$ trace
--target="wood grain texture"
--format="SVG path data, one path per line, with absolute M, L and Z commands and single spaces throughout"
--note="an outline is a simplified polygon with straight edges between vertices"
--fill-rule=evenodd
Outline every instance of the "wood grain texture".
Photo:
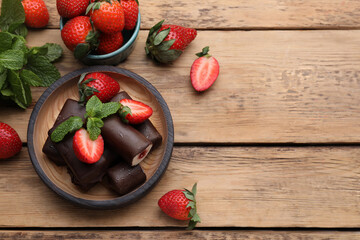
M 360 86 L 360 46 L 359 41 L 360 31 L 218 31 L 200 31 L 197 38 L 177 61 L 167 66 L 157 65 L 145 57 L 144 44 L 148 31 L 141 31 L 133 54 L 119 66 L 135 72 L 151 82 L 160 92 L 168 104 L 174 121 L 175 133 L 175 141 L 179 143 L 199 142 L 206 143 L 278 143 L 282 142 L 309 143 L 316 143 L 360 142 Z M 211 42 L 210 51 L 218 60 L 221 66 L 219 78 L 209 90 L 201 94 L 195 92 L 190 83 L 189 75 L 190 67 L 195 58 L 195 53 Z M 31 109 L 24 111 L 7 107 L 0 107 L 0 121 L 11 123 L 25 142 L 27 123 Z M 47 42 L 55 42 L 63 45 L 57 30 L 30 32 L 28 39 L 31 46 L 38 45 Z M 76 61 L 64 46 L 64 56 L 56 65 L 63 75 L 85 66 Z M 33 88 L 33 105 L 43 92 L 45 88 Z
M 225 0 L 220 2 L 215 0 L 191 0 L 183 1 L 177 0 L 173 1 L 169 0 L 163 1 L 140 1 L 140 9 L 142 17 L 141 29 L 149 29 L 160 20 L 165 19 L 168 23 L 175 24 L 201 29 L 294 29 L 315 28 L 319 29 L 326 28 L 358 28 L 360 21 L 360 2 L 356 0 L 304 0 L 300 1 L 282 0 Z M 47 28 L 59 28 L 59 16 L 56 7 L 56 0 L 45 0 L 50 16 L 50 20 Z
M 75 240 L 89 240 L 112 239 L 117 239 L 136 240 L 147 239 L 151 240 L 166 239 L 191 240 L 191 239 L 202 240 L 235 240 L 239 239 L 258 240 L 267 240 L 271 239 L 280 240 L 300 240 L 304 239 L 311 240 L 330 240 L 334 239 L 341 240 L 353 239 L 352 240 L 360 239 L 360 232 L 345 232 L 327 231 L 323 232 L 305 231 L 304 232 L 298 231 L 294 232 L 286 231 L 281 231 L 277 232 L 273 231 L 202 231 L 195 230 L 191 231 L 170 231 L 166 230 L 158 231 L 107 231 L 101 230 L 99 231 L 17 231 L 0 231 L 0 238 L 4 240 L 17 239 L 27 239 L 50 240 L 59 239 L 64 240 L 68 239 Z
M 88 210 L 76 207 L 64 200 L 47 188 L 34 171 L 25 148 L 16 158 L 0 162 L 0 227 L 148 227 L 175 226 L 184 227 L 186 222 L 171 219 L 161 212 L 157 204 L 158 199 L 166 192 L 173 189 L 190 188 L 196 181 L 198 185 L 198 211 L 202 221 L 198 227 L 343 227 L 360 227 L 360 170 L 360 147 L 310 147 L 306 148 L 270 147 L 176 147 L 168 169 L 159 184 L 146 196 L 137 202 L 122 209 L 107 211 Z

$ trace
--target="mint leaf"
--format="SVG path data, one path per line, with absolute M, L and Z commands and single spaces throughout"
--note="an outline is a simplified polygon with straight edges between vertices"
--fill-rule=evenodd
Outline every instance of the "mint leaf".
M 0 25 L 2 32 L 8 31 L 10 32 L 14 32 L 19 26 L 19 24 L 21 24 L 25 22 L 25 14 L 24 9 L 20 0 L 2 0 L 1 8 Z
M 31 97 L 31 93 L 29 85 L 22 82 L 17 72 L 13 71 L 14 70 L 9 70 L 8 73 L 8 78 L 7 78 L 10 84 L 10 87 L 13 92 L 14 93 L 16 102 L 20 107 L 25 108 L 30 105 L 32 99 Z
M 90 139 L 94 141 L 95 140 L 96 140 L 101 133 L 101 129 L 99 128 L 103 127 L 104 124 L 102 120 L 98 118 L 88 118 L 87 125 L 87 130 L 90 136 Z
M 6 89 L 4 89 L 0 91 L 3 96 L 9 97 L 14 96 L 14 94 L 12 90 L 8 88 Z
M 83 126 L 83 121 L 81 117 L 74 116 L 76 117 L 71 117 L 66 120 L 63 122 L 58 126 L 56 128 L 51 134 L 51 140 L 54 142 L 58 142 L 62 141 L 67 134 L 71 132 L 75 131 L 79 129 Z
M 28 32 L 27 28 L 26 28 L 25 24 L 21 24 L 16 28 L 14 28 L 14 30 L 12 32 L 17 35 L 24 37 L 26 37 Z M 10 28 L 12 27 L 11 25 Z
M 23 69 L 20 73 L 20 77 L 23 81 L 23 82 L 28 84 L 28 85 L 37 87 L 38 86 L 43 86 L 43 82 L 36 74 L 29 70 Z
M 10 34 L 6 32 L 0 32 L 0 52 L 3 52 L 7 50 L 11 49 L 12 45 L 12 39 L 13 39 L 11 35 L 12 34 Z
M 0 53 L 0 64 L 6 68 L 13 70 L 18 70 L 22 68 L 24 64 L 24 52 L 17 50 L 7 50 L 7 51 Z
M 47 43 L 42 47 L 47 47 L 48 50 L 46 55 L 44 56 L 51 62 L 53 62 L 60 58 L 62 55 L 63 51 L 62 47 L 58 44 L 52 43 Z
M 105 118 L 111 115 L 116 113 L 120 108 L 121 104 L 118 102 L 109 102 L 104 104 L 103 105 L 103 106 L 99 116 L 100 119 Z
M 61 77 L 61 76 L 59 72 L 55 66 L 51 64 L 47 58 L 43 56 L 31 55 L 28 58 L 28 62 L 25 68 L 31 71 L 37 75 L 43 82 L 42 86 L 47 87 L 49 86 L 54 82 Z
M 13 39 L 12 47 L 10 47 L 14 50 L 18 50 L 22 51 L 26 54 L 28 52 L 28 48 L 27 48 L 25 39 L 22 37 L 17 37 Z
M 6 69 L 2 67 L 1 66 L 0 75 L 0 89 L 4 89 L 2 88 L 6 85 L 5 84 L 7 77 L 7 69 Z
M 88 101 L 86 105 L 86 112 L 89 117 L 98 117 L 100 114 L 102 110 L 103 105 L 102 103 L 97 96 L 93 95 Z
M 34 55 L 41 55 L 48 59 L 50 63 L 56 60 L 61 57 L 63 50 L 61 46 L 57 44 L 53 43 L 46 43 L 46 44 L 40 47 L 34 47 L 30 49 L 30 53 Z

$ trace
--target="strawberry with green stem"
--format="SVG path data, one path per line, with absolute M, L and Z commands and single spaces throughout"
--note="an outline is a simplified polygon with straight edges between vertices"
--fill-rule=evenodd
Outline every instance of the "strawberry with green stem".
M 173 190 L 168 192 L 159 199 L 158 204 L 160 208 L 164 213 L 173 218 L 180 220 L 190 220 L 187 230 L 191 230 L 195 227 L 197 223 L 201 221 L 199 216 L 197 212 L 196 203 L 197 184 L 195 183 L 191 191 L 186 189 L 182 190 Z
M 90 99 L 95 94 L 103 103 L 107 102 L 117 94 L 120 89 L 119 83 L 114 79 L 108 75 L 103 73 L 97 72 L 90 73 L 83 73 L 80 77 L 78 82 L 78 86 L 80 98 L 79 103 L 83 103 Z
M 139 124 L 143 122 L 149 118 L 152 115 L 153 111 L 151 107 L 142 102 L 130 99 L 124 99 L 120 100 L 120 102 L 121 106 L 119 112 L 121 118 L 123 122 L 131 124 Z
M 74 52 L 74 56 L 78 59 L 80 59 L 87 55 L 92 50 L 96 49 L 98 45 L 98 37 L 99 33 L 95 30 L 88 16 L 78 16 L 72 19 L 71 19 L 66 23 L 61 31 L 61 36 L 64 43 L 68 49 Z
M 191 68 L 190 72 L 190 76 L 192 85 L 196 91 L 200 91 L 199 92 L 207 90 L 210 86 L 212 86 L 218 77 L 220 68 L 218 61 L 215 58 L 209 54 L 209 48 L 208 46 L 204 48 L 201 50 L 203 51 L 196 54 L 199 58 L 194 61 Z
M 197 34 L 196 29 L 183 27 L 176 25 L 168 25 L 170 24 L 163 25 L 164 19 L 150 29 L 146 43 L 145 51 L 147 55 L 161 63 L 169 63 L 175 61 L 183 52 L 188 45 L 196 38 Z

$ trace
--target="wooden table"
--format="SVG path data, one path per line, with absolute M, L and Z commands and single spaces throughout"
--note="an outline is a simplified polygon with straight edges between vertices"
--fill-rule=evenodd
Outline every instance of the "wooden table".
M 22 238 L 52 239 L 175 239 L 360 239 L 360 19 L 360 1 L 356 0 L 196 0 L 172 1 L 141 1 L 142 25 L 135 51 L 120 67 L 136 72 L 152 83 L 167 101 L 173 117 L 175 130 L 175 146 L 169 168 L 160 182 L 146 197 L 126 208 L 109 211 L 86 210 L 72 205 L 49 190 L 34 171 L 27 152 L 26 137 L 28 120 L 35 103 L 46 88 L 32 88 L 33 102 L 27 111 L 4 107 L 0 108 L 0 120 L 10 124 L 18 131 L 24 143 L 21 153 L 13 159 L 0 162 L 0 239 Z M 197 28 L 198 36 L 179 59 L 171 65 L 163 66 L 153 63 L 145 56 L 144 45 L 148 30 L 162 18 L 167 22 Z M 156 201 L 166 192 L 175 188 L 191 187 L 194 182 L 198 182 L 198 207 L 202 221 L 194 231 L 184 231 L 186 222 L 172 220 L 160 211 Z M 221 69 L 219 78 L 209 90 L 201 94 L 195 93 L 190 83 L 189 72 L 196 53 L 207 45 L 211 46 L 211 53 L 220 61 Z M 64 48 L 64 57 L 56 64 L 62 75 L 86 66 L 76 61 L 61 41 L 55 1 L 45 0 L 51 15 L 47 29 L 30 32 L 27 39 L 30 46 L 39 46 L 46 42 L 60 43 Z

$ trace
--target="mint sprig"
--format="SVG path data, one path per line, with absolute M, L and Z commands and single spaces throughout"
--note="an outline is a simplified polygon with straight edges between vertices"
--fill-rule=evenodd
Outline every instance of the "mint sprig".
M 69 133 L 70 133 L 79 129 L 84 125 L 83 120 L 81 117 L 75 116 L 69 118 L 63 122 L 58 126 L 56 128 L 51 134 L 51 140 L 56 143 L 62 141 L 65 136 Z
M 102 119 L 114 114 L 117 113 L 120 108 L 120 103 L 116 102 L 102 103 L 96 95 L 90 98 L 86 105 L 86 112 L 84 117 L 86 125 L 86 128 L 90 136 L 90 140 L 96 140 L 101 133 L 101 128 L 105 125 Z M 75 116 L 77 117 L 72 117 L 68 119 L 62 123 L 55 129 L 51 135 L 51 140 L 54 142 L 58 142 L 62 141 L 67 134 L 77 130 L 83 127 L 84 123 L 83 118 L 79 116 Z
M 197 183 L 195 183 L 192 188 L 192 191 L 190 191 L 186 189 L 183 192 L 186 198 L 189 199 L 189 202 L 187 206 L 186 205 L 187 209 L 189 207 L 191 208 L 188 216 L 190 219 L 187 229 L 187 230 L 191 230 L 195 227 L 198 222 L 201 222 L 201 220 L 198 214 L 197 215 L 196 201 L 197 185 Z
M 90 139 L 94 140 L 98 139 L 97 138 L 101 133 L 101 126 L 102 128 L 104 123 L 103 123 L 102 119 L 116 113 L 120 108 L 120 103 L 116 102 L 102 103 L 99 98 L 95 95 L 94 94 L 89 100 L 86 105 L 87 125 L 87 130 L 90 136 Z
M 22 108 L 26 109 L 32 102 L 30 86 L 48 87 L 54 82 L 61 77 L 60 73 L 52 63 L 62 56 L 62 48 L 59 44 L 48 43 L 43 46 L 30 48 L 27 47 L 25 38 L 27 34 L 27 30 L 24 24 L 25 20 L 25 14 L 24 9 L 20 0 L 3 0 L 1 4 L 0 29 L 1 29 L 0 36 L 0 99 L 7 100 L 11 100 Z

